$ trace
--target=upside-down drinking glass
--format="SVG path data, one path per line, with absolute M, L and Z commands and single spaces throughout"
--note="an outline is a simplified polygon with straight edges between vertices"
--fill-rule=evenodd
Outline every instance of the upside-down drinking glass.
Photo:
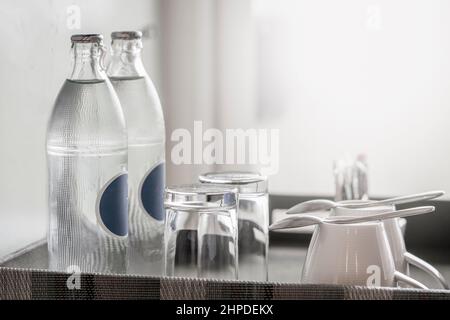
M 269 216 L 267 182 L 267 178 L 257 173 L 245 172 L 220 172 L 216 173 L 208 173 L 200 176 L 199 180 L 206 185 L 209 184 L 224 185 L 238 189 L 238 233 L 239 255 L 239 280 L 268 281 L 268 226 Z
M 165 197 L 165 203 L 166 213 L 164 250 L 165 272 L 166 276 L 195 277 L 221 279 L 237 279 L 238 274 L 237 237 L 237 224 L 236 211 L 237 195 L 235 189 L 219 186 L 197 184 L 172 187 L 166 188 Z

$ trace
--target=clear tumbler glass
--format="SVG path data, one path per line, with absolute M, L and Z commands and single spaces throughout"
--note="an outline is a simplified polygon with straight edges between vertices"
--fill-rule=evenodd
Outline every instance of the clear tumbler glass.
M 236 212 L 237 196 L 236 189 L 222 186 L 218 186 L 197 184 L 172 187 L 166 188 L 165 198 L 166 217 L 164 239 L 164 267 L 166 276 L 194 277 L 220 279 L 237 279 L 238 274 L 237 237 L 237 221 Z
M 202 183 L 220 185 L 237 188 L 238 192 L 238 228 L 239 262 L 239 280 L 268 281 L 268 226 L 269 222 L 268 189 L 267 177 L 261 175 L 257 173 L 245 172 L 220 172 L 218 173 L 208 173 L 200 176 L 199 179 Z

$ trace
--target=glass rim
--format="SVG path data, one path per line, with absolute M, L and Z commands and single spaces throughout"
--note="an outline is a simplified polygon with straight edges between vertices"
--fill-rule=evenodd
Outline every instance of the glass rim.
M 237 204 L 237 189 L 221 185 L 214 185 L 202 184 L 191 184 L 170 186 L 165 189 L 164 204 L 165 208 L 172 208 L 189 210 L 226 210 L 236 208 Z
M 222 172 L 210 172 L 202 174 L 198 177 L 200 182 L 209 183 L 219 184 L 240 185 L 250 184 L 263 182 L 267 182 L 267 177 L 262 175 L 258 172 L 246 171 L 224 171 Z
M 211 172 L 203 174 L 199 176 L 199 181 L 204 184 L 209 184 L 224 185 L 234 187 L 238 189 L 239 194 L 262 194 L 268 192 L 268 180 L 267 176 L 262 175 L 258 172 L 244 171 L 224 171 L 220 172 Z

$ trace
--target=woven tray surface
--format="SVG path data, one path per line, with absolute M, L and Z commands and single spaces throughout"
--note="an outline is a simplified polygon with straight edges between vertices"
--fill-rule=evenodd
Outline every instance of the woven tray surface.
M 105 299 L 151 299 L 174 300 L 193 300 L 226 299 L 247 300 L 308 299 L 335 299 L 339 300 L 358 299 L 381 299 L 385 300 L 408 299 L 450 299 L 450 291 L 388 288 L 376 288 L 335 285 L 310 285 L 289 283 L 226 281 L 202 279 L 151 277 L 127 275 L 81 274 L 78 279 L 79 286 L 75 287 L 67 284 L 73 283 L 73 276 L 69 274 L 43 270 L 10 268 L 0 267 L 0 299 L 86 299 L 90 300 Z

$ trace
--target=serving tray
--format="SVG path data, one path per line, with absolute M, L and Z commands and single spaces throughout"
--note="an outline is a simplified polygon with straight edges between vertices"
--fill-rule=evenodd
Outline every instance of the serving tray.
M 316 299 L 335 299 L 339 300 L 358 299 L 382 299 L 386 300 L 399 299 L 450 299 L 450 291 L 442 290 L 428 290 L 389 288 L 381 288 L 335 285 L 305 285 L 297 283 L 276 282 L 222 281 L 218 280 L 140 276 L 136 275 L 80 274 L 78 288 L 68 284 L 72 275 L 63 273 L 46 270 L 47 264 L 47 250 L 45 241 L 39 241 L 0 260 L 0 299 L 118 299 L 156 299 L 169 300 L 228 299 L 245 300 Z

